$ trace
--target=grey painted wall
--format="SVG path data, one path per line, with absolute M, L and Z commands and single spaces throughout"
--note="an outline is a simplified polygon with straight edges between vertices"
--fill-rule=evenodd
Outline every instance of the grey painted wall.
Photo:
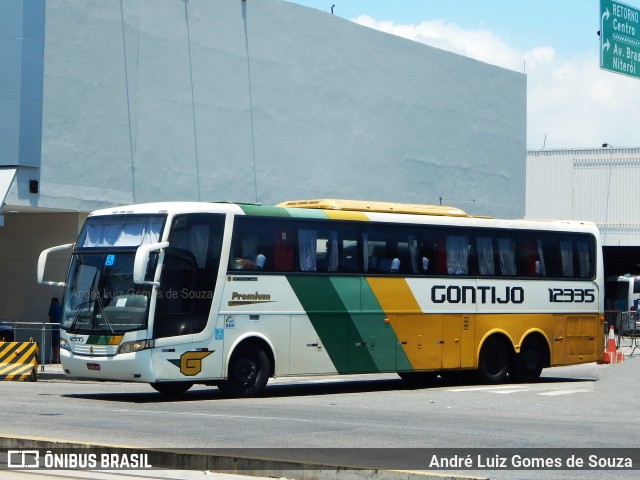
M 13 1 L 5 0 L 0 3 L 0 166 L 13 165 L 36 167 L 40 166 L 40 143 L 41 133 L 42 93 L 45 0 Z
M 526 100 L 526 76 L 360 26 L 323 12 L 276 0 L 105 0 L 100 1 L 58 0 L 46 2 L 40 192 L 37 198 L 20 193 L 17 181 L 6 199 L 7 204 L 86 210 L 110 205 L 159 200 L 228 200 L 273 203 L 295 198 L 334 197 L 427 203 L 455 204 L 471 213 L 505 217 L 524 216 Z

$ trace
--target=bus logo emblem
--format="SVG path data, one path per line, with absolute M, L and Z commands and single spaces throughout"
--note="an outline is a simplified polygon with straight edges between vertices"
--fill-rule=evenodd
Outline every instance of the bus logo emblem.
M 168 359 L 171 363 L 179 367 L 181 373 L 186 376 L 194 376 L 198 374 L 202 371 L 202 360 L 214 352 L 215 351 L 189 351 L 182 354 L 179 359 Z

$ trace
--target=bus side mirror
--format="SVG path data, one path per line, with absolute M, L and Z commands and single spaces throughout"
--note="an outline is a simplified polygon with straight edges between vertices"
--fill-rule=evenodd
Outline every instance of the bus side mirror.
M 137 249 L 134 262 L 133 277 L 134 284 L 143 284 L 155 286 L 159 286 L 159 282 L 155 281 L 146 281 L 146 274 L 149 262 L 151 252 L 158 251 L 168 247 L 170 242 L 160 242 L 157 243 L 142 245 Z
M 44 275 L 48 254 L 52 252 L 60 251 L 73 248 L 74 243 L 56 246 L 46 249 L 40 253 L 38 260 L 37 267 L 37 283 L 45 285 L 62 286 L 62 287 L 66 286 L 66 282 L 60 282 L 44 281 Z

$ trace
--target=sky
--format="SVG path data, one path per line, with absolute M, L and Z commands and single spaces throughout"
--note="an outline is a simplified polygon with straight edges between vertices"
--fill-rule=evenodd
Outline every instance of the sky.
M 600 40 L 597 33 L 600 29 L 600 0 L 286 0 L 332 14 L 331 6 L 335 15 L 362 25 L 511 70 L 525 73 L 527 77 L 527 149 L 596 148 L 605 143 L 617 148 L 640 147 L 640 80 L 600 69 Z M 640 0 L 625 0 L 625 4 L 640 10 Z

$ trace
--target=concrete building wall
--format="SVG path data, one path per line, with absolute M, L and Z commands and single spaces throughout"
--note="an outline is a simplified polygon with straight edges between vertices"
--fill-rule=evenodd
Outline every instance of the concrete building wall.
M 44 0 L 32 0 L 27 2 L 17 1 L 5 1 L 0 3 L 0 76 L 0 166 L 9 166 L 38 167 L 40 158 L 41 117 L 42 107 L 42 83 L 44 36 Z
M 158 200 L 221 200 L 256 201 L 268 204 L 294 198 L 335 197 L 430 203 L 454 204 L 473 213 L 515 218 L 524 214 L 524 177 L 526 76 L 376 31 L 319 11 L 276 0 L 105 0 L 98 2 L 59 0 L 46 3 L 40 191 L 36 199 L 37 207 L 88 210 L 109 205 Z M 35 198 L 12 189 L 5 203 L 23 205 Z
M 527 155 L 526 196 L 526 218 L 560 218 L 591 221 L 597 224 L 601 232 L 604 245 L 614 247 L 640 247 L 640 213 L 636 192 L 640 183 L 640 148 L 597 148 L 591 149 L 529 151 Z

